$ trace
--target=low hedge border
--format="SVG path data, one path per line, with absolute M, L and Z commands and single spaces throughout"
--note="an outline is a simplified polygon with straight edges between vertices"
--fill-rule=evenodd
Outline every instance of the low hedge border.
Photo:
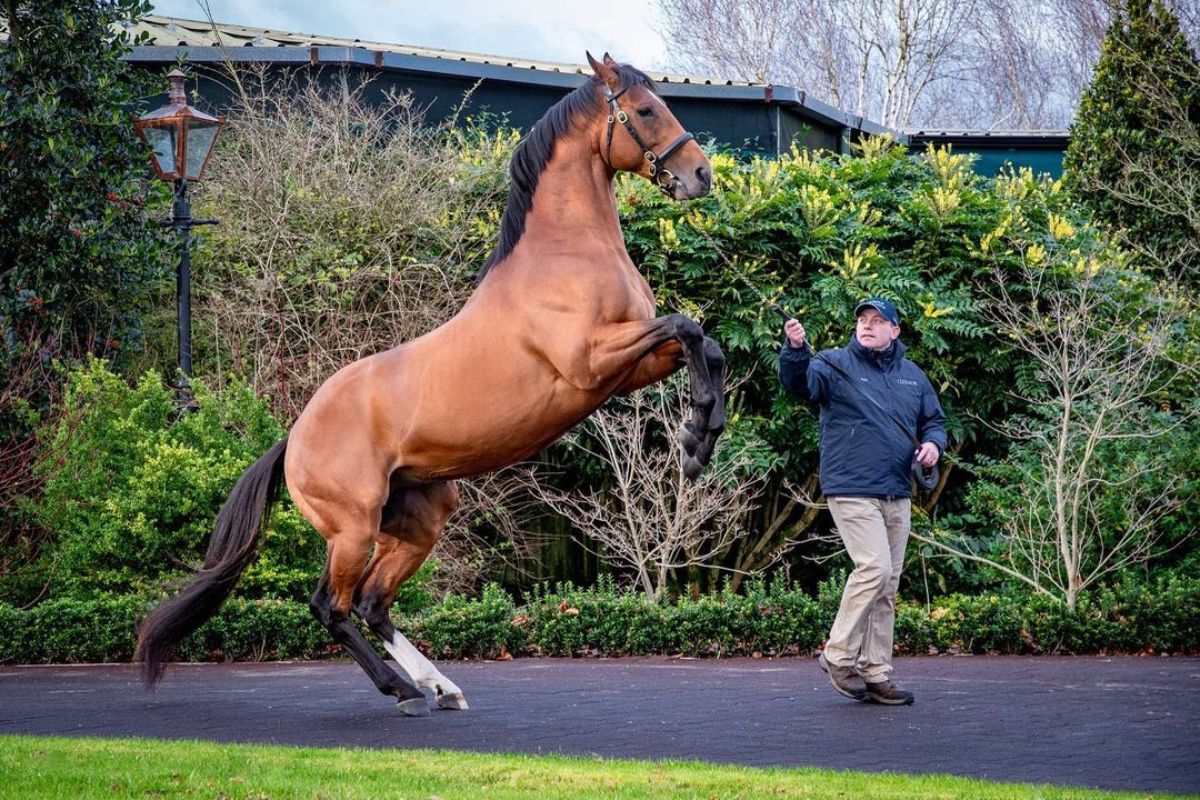
M 403 617 L 399 625 L 418 646 L 437 659 L 491 659 L 525 655 L 564 656 L 686 655 L 699 657 L 808 655 L 821 645 L 837 608 L 841 589 L 836 579 L 822 585 L 816 596 L 781 585 L 752 584 L 744 595 L 722 594 L 655 604 L 633 593 L 566 586 L 540 589 L 521 607 L 503 589 L 489 585 L 477 600 L 454 596 L 420 613 Z M 1040 595 L 995 593 L 945 596 L 932 604 L 902 603 L 897 609 L 896 648 L 906 654 L 949 652 L 990 654 L 1200 653 L 1200 580 L 1169 577 L 1148 583 L 1127 583 L 1087 596 L 1073 612 L 1054 599 Z M 120 596 L 83 600 L 51 600 L 24 611 L 0 602 L 0 663 L 123 662 L 133 658 L 136 620 L 147 611 L 142 601 Z M 285 600 L 233 600 L 181 646 L 180 658 L 194 661 L 308 659 L 327 657 L 339 651 L 302 603 Z

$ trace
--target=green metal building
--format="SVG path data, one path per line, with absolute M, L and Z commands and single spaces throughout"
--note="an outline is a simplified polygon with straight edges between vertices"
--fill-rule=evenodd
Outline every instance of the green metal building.
M 486 112 L 504 116 L 512 126 L 526 130 L 556 101 L 587 79 L 587 66 L 527 60 L 271 30 L 150 15 L 128 26 L 133 34 L 149 32 L 149 43 L 135 48 L 127 59 L 141 68 L 165 73 L 181 60 L 189 64 L 199 83 L 199 91 L 209 105 L 219 109 L 230 101 L 228 81 L 223 79 L 228 66 L 262 65 L 271 70 L 315 70 L 325 80 L 335 80 L 343 69 L 371 76 L 365 96 L 381 100 L 389 91 L 411 92 L 414 103 L 431 121 Z M 955 151 L 977 154 L 976 170 L 993 176 L 1007 163 L 1059 176 L 1067 140 L 1066 131 L 896 131 L 848 114 L 791 87 L 748 82 L 708 79 L 648 72 L 682 124 L 702 139 L 752 151 L 777 154 L 788 151 L 793 145 L 842 153 L 861 136 L 887 134 L 917 151 L 930 144 L 951 145 Z

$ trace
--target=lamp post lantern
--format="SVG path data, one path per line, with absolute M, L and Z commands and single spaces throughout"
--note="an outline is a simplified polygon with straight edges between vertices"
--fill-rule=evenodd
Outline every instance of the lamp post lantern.
M 190 264 L 191 226 L 217 224 L 216 219 L 192 219 L 187 195 L 188 181 L 201 179 L 219 132 L 226 120 L 206 114 L 188 105 L 183 83 L 187 75 L 175 68 L 168 76 L 170 86 L 168 104 L 137 118 L 133 124 L 139 135 L 152 150 L 152 163 L 159 178 L 174 182 L 174 199 L 171 218 L 161 224 L 172 227 L 179 235 L 181 251 L 177 272 L 178 338 L 178 356 L 180 403 L 185 406 L 189 404 L 188 382 L 192 375 L 190 315 Z

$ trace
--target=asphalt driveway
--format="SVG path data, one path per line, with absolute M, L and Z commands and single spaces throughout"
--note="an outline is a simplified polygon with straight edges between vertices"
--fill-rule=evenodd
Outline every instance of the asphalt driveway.
M 941 657 L 897 659 L 896 678 L 918 696 L 913 707 L 888 707 L 855 703 L 834 694 L 814 661 L 805 659 L 674 660 L 665 658 L 597 660 L 523 659 L 497 663 L 447 663 L 439 666 L 466 692 L 470 711 L 436 711 L 427 718 L 403 717 L 350 661 L 272 664 L 174 665 L 156 693 L 143 691 L 131 666 L 0 667 L 0 734 L 178 738 L 333 747 L 430 748 L 572 754 L 916 773 L 943 773 L 999 780 L 1114 789 L 1200 792 L 1200 658 Z

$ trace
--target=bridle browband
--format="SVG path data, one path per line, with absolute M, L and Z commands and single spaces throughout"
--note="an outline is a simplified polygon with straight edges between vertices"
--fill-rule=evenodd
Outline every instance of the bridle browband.
M 644 143 L 626 112 L 622 109 L 617 101 L 631 86 L 614 93 L 604 86 L 606 96 L 610 111 L 607 122 L 607 140 L 605 162 L 612 169 L 611 152 L 614 124 L 617 121 L 621 122 L 633 140 L 643 152 L 643 156 L 649 164 L 650 179 L 666 194 L 670 196 L 678 180 L 675 175 L 665 168 L 666 162 L 686 143 L 695 139 L 693 134 L 685 131 L 673 141 L 660 153 L 656 153 Z

